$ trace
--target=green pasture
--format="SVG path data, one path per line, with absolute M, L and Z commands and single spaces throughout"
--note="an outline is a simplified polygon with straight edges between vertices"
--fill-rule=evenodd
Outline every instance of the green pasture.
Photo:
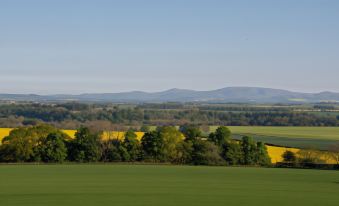
M 303 148 L 311 148 L 325 150 L 329 148 L 333 144 L 339 143 L 339 127 L 281 127 L 259 126 L 231 126 L 229 127 L 232 132 L 234 138 L 238 139 L 245 135 L 252 136 L 255 140 L 277 145 L 283 146 Z M 213 131 L 218 127 L 213 125 L 209 130 Z
M 229 126 L 230 130 L 235 134 L 251 134 L 267 136 L 287 137 L 290 138 L 301 138 L 329 140 L 339 140 L 339 127 L 279 127 L 259 126 Z M 215 130 L 215 127 L 211 127 L 211 130 Z
M 290 169 L 277 169 L 234 167 L 212 167 L 137 165 L 111 165 L 0 165 L 0 205 L 9 206 L 99 206 L 103 205 L 126 206 L 199 206 L 251 205 L 270 206 L 274 205 L 285 206 L 293 205 L 302 206 L 337 206 L 339 201 L 339 172 L 333 171 Z

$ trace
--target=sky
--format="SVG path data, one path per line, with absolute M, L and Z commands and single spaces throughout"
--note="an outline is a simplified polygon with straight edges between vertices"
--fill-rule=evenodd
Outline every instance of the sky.
M 250 86 L 276 88 L 306 92 L 332 91 L 339 92 L 339 0 L 236 0 L 232 1 L 222 0 L 81 0 L 0 0 L 0 93 L 71 94 L 88 93 L 119 92 L 139 90 L 152 92 L 175 88 L 202 90 L 209 90 L 232 86 Z

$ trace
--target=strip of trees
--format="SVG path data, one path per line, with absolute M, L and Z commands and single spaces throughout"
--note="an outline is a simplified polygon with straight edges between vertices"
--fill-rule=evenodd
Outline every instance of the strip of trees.
M 114 138 L 106 140 L 102 140 L 102 133 L 98 132 L 92 132 L 89 128 L 83 127 L 79 128 L 76 133 L 74 138 L 71 138 L 61 131 L 49 125 L 40 125 L 36 126 L 19 128 L 11 131 L 10 135 L 4 138 L 0 147 L 0 162 L 40 162 L 51 163 L 74 162 L 147 162 L 198 165 L 250 165 L 267 166 L 271 164 L 265 145 L 260 142 L 256 142 L 250 137 L 245 137 L 240 141 L 232 140 L 230 130 L 226 127 L 219 127 L 216 132 L 212 133 L 207 137 L 202 137 L 202 133 L 198 127 L 192 126 L 182 126 L 178 129 L 170 126 L 159 127 L 154 131 L 146 132 L 140 141 L 132 130 L 127 131 L 123 139 Z
M 216 105 L 212 104 L 178 104 L 172 103 L 156 104 L 139 104 L 135 105 L 121 104 L 85 104 L 75 103 L 53 104 L 45 103 L 41 104 L 33 103 L 20 103 L 16 104 L 3 104 L 0 108 L 0 127 L 15 127 L 33 125 L 44 123 L 52 124 L 60 128 L 77 128 L 85 124 L 98 124 L 99 121 L 105 124 L 110 124 L 115 127 L 130 126 L 137 128 L 143 125 L 171 125 L 194 124 L 203 126 L 214 125 L 245 126 L 339 126 L 339 115 L 337 115 L 337 106 L 324 105 L 320 105 L 315 108 L 311 108 L 307 105 L 290 105 L 286 106 L 268 105 L 264 107 L 259 105 L 255 105 L 237 104 L 237 106 L 225 104 Z M 312 112 L 314 109 L 320 112 Z

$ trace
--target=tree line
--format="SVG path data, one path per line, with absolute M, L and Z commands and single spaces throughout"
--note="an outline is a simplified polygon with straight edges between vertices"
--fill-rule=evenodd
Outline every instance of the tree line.
M 282 107 L 276 107 L 266 108 L 243 106 L 234 107 L 202 105 L 182 105 L 176 106 L 171 104 L 147 105 L 111 105 L 69 103 L 59 104 L 38 104 L 29 103 L 25 104 L 16 104 L 2 105 L 0 108 L 0 126 L 5 127 L 16 127 L 30 125 L 35 125 L 43 122 L 55 125 L 60 128 L 77 128 L 87 122 L 104 121 L 117 125 L 117 124 L 133 126 L 150 125 L 162 126 L 163 125 L 181 125 L 185 124 L 206 125 L 252 126 L 339 126 L 339 117 L 336 113 L 326 112 L 315 113 L 309 112 L 296 111 Z
M 3 139 L 0 148 L 0 162 L 40 162 L 51 163 L 74 162 L 141 162 L 164 163 L 196 165 L 250 165 L 267 166 L 271 164 L 266 147 L 262 142 L 256 142 L 250 137 L 244 136 L 241 141 L 232 140 L 230 130 L 226 127 L 220 127 L 213 133 L 206 137 L 202 137 L 202 133 L 198 127 L 188 125 L 182 126 L 178 129 L 170 126 L 165 126 L 159 127 L 154 131 L 146 132 L 139 141 L 134 131 L 130 130 L 126 132 L 123 139 L 114 138 L 106 140 L 101 139 L 103 133 L 91 131 L 88 127 L 80 127 L 75 134 L 75 138 L 71 138 L 67 135 L 53 126 L 44 124 L 35 126 L 18 128 L 11 131 L 9 135 Z

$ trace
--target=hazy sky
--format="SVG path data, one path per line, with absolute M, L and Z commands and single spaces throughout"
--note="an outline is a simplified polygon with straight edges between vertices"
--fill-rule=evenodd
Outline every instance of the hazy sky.
M 339 0 L 250 0 L 246 1 L 208 0 L 203 1 L 193 0 L 80 0 L 0 0 L 0 93 L 36 93 L 43 94 L 58 93 L 113 92 L 134 90 L 157 91 L 176 87 L 189 89 L 206 90 L 232 86 L 254 86 L 278 88 L 300 91 L 313 92 L 324 90 L 339 91 Z

